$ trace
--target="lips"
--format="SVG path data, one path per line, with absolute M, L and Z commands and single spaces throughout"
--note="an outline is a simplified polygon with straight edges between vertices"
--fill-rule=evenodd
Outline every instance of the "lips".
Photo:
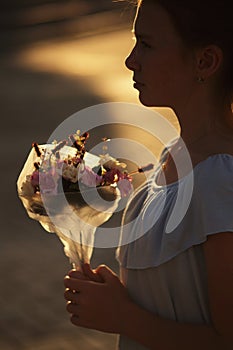
M 133 87 L 134 85 L 134 88 L 139 89 L 139 88 L 144 86 L 144 84 L 133 78 L 134 83 Z
M 144 85 L 144 84 L 133 77 L 133 79 L 134 83 L 140 85 Z

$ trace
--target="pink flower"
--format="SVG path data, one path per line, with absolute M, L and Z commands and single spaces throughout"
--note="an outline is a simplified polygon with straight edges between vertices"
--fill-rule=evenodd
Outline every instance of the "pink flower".
M 48 173 L 40 172 L 39 177 L 39 182 L 41 194 L 42 193 L 57 194 L 57 178 L 50 173 Z
M 102 177 L 96 174 L 90 167 L 86 166 L 85 167 L 83 171 L 79 173 L 80 181 L 85 185 L 89 187 L 94 187 L 100 185 L 101 181 L 102 181 Z
M 31 180 L 30 178 L 32 186 L 35 187 L 39 185 L 39 170 L 35 170 L 35 172 L 34 170 L 31 176 Z
M 117 183 L 117 186 L 120 191 L 121 197 L 125 197 L 130 194 L 131 190 L 132 192 L 133 187 L 131 183 L 131 179 L 128 179 L 126 176 L 125 178 L 121 178 Z
M 103 180 L 108 184 L 112 184 L 118 181 L 121 176 L 122 173 L 116 168 L 112 168 L 103 175 Z
M 58 161 L 57 159 L 56 165 L 56 169 L 59 169 L 57 171 L 63 170 L 62 169 L 65 163 L 64 161 L 59 159 Z
M 133 188 L 131 183 L 132 179 L 126 172 L 122 172 L 117 168 L 112 168 L 103 175 L 103 181 L 107 184 L 112 184 L 116 183 L 120 191 L 121 197 L 125 197 L 131 192 Z

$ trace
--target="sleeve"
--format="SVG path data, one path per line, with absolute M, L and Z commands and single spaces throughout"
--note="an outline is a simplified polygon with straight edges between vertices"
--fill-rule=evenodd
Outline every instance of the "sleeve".
M 230 231 L 233 232 L 233 158 L 232 156 L 231 161 L 227 162 L 227 156 L 222 156 L 215 160 L 215 162 L 211 163 L 209 167 L 204 168 L 197 179 L 197 187 L 193 195 L 193 199 L 191 209 L 195 220 L 198 224 L 200 230 L 200 234 L 204 236 L 211 234 Z
M 154 223 L 140 237 L 120 249 L 121 253 L 119 257 L 119 261 L 123 267 L 132 268 L 142 268 L 155 267 L 168 261 L 191 247 L 202 243 L 206 241 L 208 235 L 225 232 L 233 232 L 233 156 L 227 155 L 218 155 L 209 158 L 197 165 L 194 169 L 194 185 L 191 200 L 185 214 L 179 224 L 173 226 L 172 230 L 166 230 L 167 226 L 171 217 L 174 212 L 174 207 L 178 205 L 181 211 L 185 203 L 185 193 L 189 187 L 188 178 L 184 179 L 179 185 L 181 194 L 177 203 L 177 198 L 178 188 L 168 188 L 164 206 L 159 216 L 158 213 L 158 194 L 151 199 L 149 205 L 144 205 L 141 211 L 136 224 L 132 226 L 130 231 L 134 231 L 135 237 L 138 238 L 137 232 L 142 232 L 146 225 L 146 221 L 151 221 Z M 158 219 L 154 220 L 157 214 Z
M 197 169 L 194 169 L 195 177 L 194 187 L 191 201 L 188 209 L 183 219 L 177 227 L 173 231 L 166 235 L 164 245 L 166 252 L 169 256 L 175 256 L 176 252 L 181 252 L 195 245 L 205 242 L 208 235 L 225 232 L 233 232 L 233 157 L 229 155 L 217 155 L 208 159 L 204 164 L 199 164 Z

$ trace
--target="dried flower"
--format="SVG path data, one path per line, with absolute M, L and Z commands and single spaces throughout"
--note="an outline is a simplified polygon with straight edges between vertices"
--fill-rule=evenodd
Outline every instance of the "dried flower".
M 79 129 L 74 135 L 70 135 L 69 138 L 73 146 L 76 150 L 76 155 L 69 154 L 64 158 L 61 154 L 61 149 L 67 145 L 67 141 L 55 142 L 53 149 L 40 149 L 37 143 L 33 143 L 36 154 L 42 160 L 34 163 L 35 170 L 32 173 L 26 180 L 22 187 L 25 194 L 26 193 L 34 193 L 38 192 L 54 194 L 63 190 L 66 192 L 75 191 L 79 190 L 79 183 L 80 183 L 88 187 L 107 186 L 114 184 L 119 188 L 122 197 L 128 196 L 132 189 L 132 174 L 149 170 L 154 166 L 150 164 L 147 166 L 139 168 L 130 174 L 126 170 L 126 164 L 121 162 L 107 154 L 100 155 L 100 159 L 99 161 L 100 167 L 91 168 L 86 166 L 84 158 L 86 152 L 85 145 L 90 133 L 86 132 L 80 135 Z M 106 137 L 102 140 L 106 142 L 111 140 Z
M 131 192 L 132 192 L 133 187 L 132 186 L 131 181 L 130 181 L 127 179 L 120 179 L 117 184 L 117 186 L 120 192 L 121 196 L 121 197 L 125 197 Z
M 64 164 L 62 171 L 62 177 L 67 180 L 71 181 L 72 183 L 76 183 L 78 180 L 78 172 L 79 172 L 77 167 L 72 165 L 73 164 Z
M 126 197 L 132 190 L 132 177 L 126 170 L 126 164 L 120 162 L 108 154 L 101 155 L 98 163 L 94 156 L 86 153 L 85 144 L 89 137 L 89 133 L 85 132 L 81 136 L 79 131 L 69 137 L 73 147 L 67 147 L 67 141 L 57 142 L 44 147 L 39 147 L 37 143 L 33 143 L 33 147 L 37 155 L 31 153 L 25 165 L 19 179 L 18 186 L 19 194 L 30 217 L 39 221 L 48 232 L 55 232 L 65 246 L 65 251 L 72 261 L 79 265 L 89 260 L 92 249 L 96 227 L 107 221 L 115 211 L 118 205 L 120 199 L 114 187 L 118 187 L 121 197 Z M 112 203 L 108 203 L 108 207 L 111 211 L 104 211 L 101 204 L 100 211 L 98 211 L 83 200 L 81 190 L 91 187 L 99 187 L 98 191 L 109 201 L 110 197 Z M 72 209 L 79 212 L 81 220 L 77 220 L 77 225 L 70 221 L 65 209 L 55 205 L 59 202 L 60 196 L 57 195 L 62 192 L 69 194 L 65 197 L 72 199 L 67 205 L 71 205 Z M 57 227 L 50 216 L 50 211 L 45 208 L 42 194 L 47 194 L 53 196 L 49 199 L 52 209 L 56 209 L 51 215 L 59 219 L 59 227 Z M 63 234 L 60 225 L 61 219 L 69 229 L 69 235 Z M 90 161 L 93 165 L 93 169 L 85 164 L 85 155 L 90 157 Z M 145 167 L 143 168 L 138 168 L 134 173 L 147 170 L 151 167 Z M 104 138 L 105 145 L 103 152 L 107 149 L 106 144 L 110 139 Z M 77 238 L 77 232 L 80 236 L 80 242 L 73 238 Z M 31 158 L 34 158 L 34 168 L 31 162 Z M 82 235 L 82 230 L 85 230 L 86 235 Z M 90 222 L 90 225 L 86 225 L 86 222 Z
M 26 177 L 26 181 L 23 182 L 21 188 L 21 192 L 22 196 L 30 197 L 34 195 L 35 191 L 35 190 L 31 182 L 31 180 L 30 175 Z
M 84 170 L 80 173 L 80 181 L 85 185 L 89 187 L 95 187 L 100 185 L 102 180 L 102 176 L 97 175 L 90 167 L 86 166 L 85 166 Z
M 123 171 L 126 167 L 126 164 L 118 161 L 118 160 L 112 157 L 108 154 L 103 154 L 105 155 L 100 155 L 100 162 L 99 160 L 100 165 L 104 167 L 104 168 L 108 170 L 109 169 L 113 169 L 111 168 L 118 169 L 119 171 Z
M 39 185 L 39 170 L 36 170 L 31 174 L 30 179 L 32 186 L 36 189 Z
M 57 186 L 58 184 L 56 180 L 56 177 L 53 176 L 53 174 L 49 173 L 40 172 L 39 176 L 40 188 L 41 193 L 53 194 L 57 194 Z
M 41 155 L 41 152 L 39 148 L 37 143 L 33 143 L 32 146 L 32 148 L 33 146 L 35 150 L 38 157 L 42 156 Z
M 64 140 L 60 142 L 56 145 L 56 146 L 52 151 L 53 154 L 55 154 L 67 144 L 67 142 L 68 141 Z

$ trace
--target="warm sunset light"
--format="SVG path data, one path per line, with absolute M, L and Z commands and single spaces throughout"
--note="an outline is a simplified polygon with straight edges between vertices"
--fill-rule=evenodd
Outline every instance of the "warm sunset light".
M 90 89 L 97 95 L 108 101 L 114 102 L 125 101 L 141 104 L 138 100 L 138 93 L 133 87 L 132 74 L 126 68 L 124 62 L 134 43 L 130 31 L 125 29 L 96 36 L 91 36 L 86 38 L 78 39 L 74 37 L 68 40 L 44 42 L 36 44 L 24 49 L 15 57 L 15 61 L 18 66 L 31 69 L 34 71 L 51 73 L 72 78 L 81 78 Z M 159 111 L 176 125 L 176 119 L 171 110 L 160 107 Z

